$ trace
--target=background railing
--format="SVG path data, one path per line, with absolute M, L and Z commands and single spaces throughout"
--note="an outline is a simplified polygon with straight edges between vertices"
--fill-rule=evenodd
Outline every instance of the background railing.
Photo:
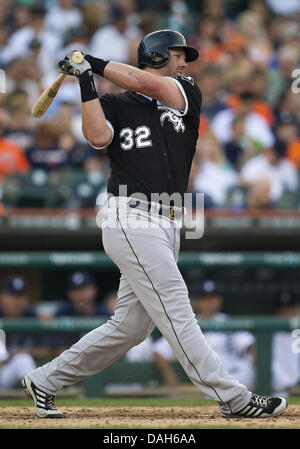
M 287 269 L 300 266 L 300 252 L 294 252 L 290 251 L 282 252 L 262 252 L 258 251 L 250 252 L 200 252 L 184 252 L 179 255 L 178 263 L 179 268 L 194 267 L 219 267 L 226 266 L 236 267 L 240 266 L 247 267 L 261 267 L 280 268 Z M 116 266 L 103 251 L 88 251 L 78 252 L 70 251 L 58 252 L 37 251 L 17 252 L 0 252 L 0 268 L 68 268 L 76 266 L 82 266 L 93 269 L 109 269 Z

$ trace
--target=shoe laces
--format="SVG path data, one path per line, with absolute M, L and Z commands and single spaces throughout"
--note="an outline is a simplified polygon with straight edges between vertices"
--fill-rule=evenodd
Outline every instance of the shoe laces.
M 252 402 L 257 405 L 261 407 L 267 407 L 268 403 L 268 398 L 264 396 L 260 396 L 256 394 L 253 393 L 251 399 Z
M 55 396 L 53 395 L 47 395 L 45 399 L 45 403 L 46 409 L 56 410 L 56 408 L 54 402 Z

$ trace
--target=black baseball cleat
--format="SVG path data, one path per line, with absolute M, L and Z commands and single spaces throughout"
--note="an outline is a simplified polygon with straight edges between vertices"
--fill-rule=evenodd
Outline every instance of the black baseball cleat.
M 279 397 L 270 397 L 260 396 L 253 393 L 249 402 L 244 408 L 237 412 L 233 413 L 226 413 L 221 407 L 220 410 L 224 417 L 231 418 L 241 417 L 248 418 L 266 418 L 275 417 L 281 414 L 286 410 L 287 406 L 287 402 L 285 398 Z
M 63 413 L 55 408 L 54 402 L 55 396 L 44 392 L 39 388 L 35 386 L 35 384 L 30 380 L 29 376 L 25 376 L 22 380 L 21 383 L 25 390 L 25 392 L 34 402 L 36 410 L 36 415 L 41 418 L 59 418 L 63 417 Z

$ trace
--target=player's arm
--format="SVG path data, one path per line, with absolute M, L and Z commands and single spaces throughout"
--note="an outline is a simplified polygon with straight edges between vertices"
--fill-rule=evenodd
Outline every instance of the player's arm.
M 181 110 L 185 110 L 185 99 L 181 91 L 177 85 L 172 79 L 156 75 L 146 71 L 121 63 L 110 61 L 106 66 L 104 72 L 104 78 L 105 78 L 124 89 L 137 92 L 158 100 L 163 104 L 171 108 Z
M 186 105 L 186 100 L 179 87 L 173 79 L 156 75 L 129 65 L 112 61 L 104 61 L 98 58 L 95 58 L 90 55 L 86 55 L 85 59 L 89 61 L 92 67 L 93 72 L 102 76 L 113 83 L 126 90 L 137 92 L 158 100 L 163 104 L 171 108 L 179 110 L 184 110 Z
M 59 62 L 59 71 L 68 75 L 76 76 L 79 82 L 81 92 L 82 108 L 82 131 L 84 136 L 90 143 L 93 147 L 102 148 L 106 147 L 112 139 L 113 135 L 112 129 L 108 126 L 104 112 L 99 101 L 98 94 L 94 83 L 93 74 L 89 62 L 86 60 L 79 64 L 75 64 L 71 59 L 69 53 L 63 60 Z
M 112 137 L 112 130 L 107 124 L 105 115 L 98 98 L 88 101 L 82 102 L 82 131 L 84 136 L 92 146 L 96 148 L 100 148 L 104 147 L 111 141 Z

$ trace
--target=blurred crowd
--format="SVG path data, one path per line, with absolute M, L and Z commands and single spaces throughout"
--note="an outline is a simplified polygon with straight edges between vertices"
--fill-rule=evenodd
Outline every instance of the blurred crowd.
M 157 29 L 168 28 L 182 32 L 190 45 L 198 49 L 200 58 L 189 65 L 189 74 L 194 77 L 202 92 L 203 102 L 197 146 L 189 183 L 189 191 L 205 193 L 205 208 L 224 208 L 236 210 L 255 208 L 299 208 L 300 130 L 300 76 L 297 69 L 300 52 L 300 3 L 296 0 L 165 0 L 161 1 L 139 0 L 43 0 L 2 0 L 0 14 L 0 67 L 6 74 L 6 94 L 0 96 L 0 198 L 4 207 L 39 207 L 94 208 L 97 195 L 105 190 L 109 172 L 109 163 L 105 152 L 92 149 L 82 135 L 80 95 L 76 79 L 67 77 L 54 102 L 42 119 L 34 119 L 29 112 L 41 93 L 58 75 L 57 64 L 70 50 L 76 49 L 102 58 L 135 65 L 137 46 L 144 35 Z M 119 88 L 100 77 L 96 77 L 99 96 L 109 92 L 120 92 Z
M 34 303 L 30 293 L 31 289 L 27 279 L 22 275 L 14 274 L 4 278 L 0 286 L 0 319 L 7 318 L 21 321 L 25 318 L 35 318 L 39 320 L 51 320 L 56 318 L 71 317 L 89 318 L 94 317 L 107 321 L 113 315 L 117 300 L 117 291 L 113 290 L 109 292 L 99 302 L 99 287 L 94 275 L 85 271 L 75 271 L 69 274 L 65 284 L 66 300 L 47 303 Z M 27 335 L 7 333 L 5 346 L 0 338 L 0 391 L 15 388 L 27 373 L 44 362 L 52 359 L 78 341 L 84 335 L 76 332 L 72 334 Z M 257 351 L 255 335 L 247 331 L 209 331 L 204 332 L 208 342 L 220 358 L 226 370 L 249 388 L 255 391 L 256 385 L 256 359 Z M 293 337 L 290 331 L 278 331 L 273 334 L 271 360 L 272 389 L 286 395 L 300 386 L 300 352 L 293 351 Z M 179 387 L 182 382 L 174 364 L 176 358 L 173 350 L 165 338 L 151 334 L 141 343 L 131 348 L 123 357 L 127 362 L 151 362 L 155 364 L 161 375 L 163 385 L 167 387 Z M 224 299 L 215 282 L 209 279 L 194 284 L 191 288 L 191 303 L 197 319 L 214 320 L 217 325 L 225 322 L 231 317 L 223 312 Z M 284 290 L 274 296 L 273 311 L 274 317 L 292 318 L 297 316 L 297 304 L 295 296 L 290 291 Z

